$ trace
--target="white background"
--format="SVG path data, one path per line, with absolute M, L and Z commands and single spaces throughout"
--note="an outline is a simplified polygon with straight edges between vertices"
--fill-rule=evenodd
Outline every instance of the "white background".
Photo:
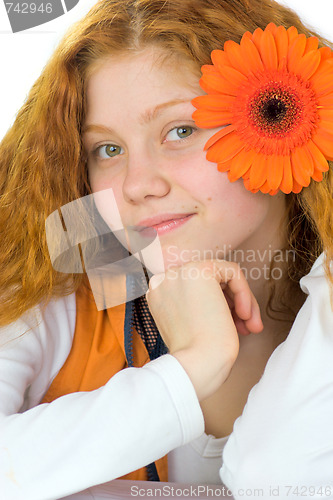
M 61 37 L 72 23 L 84 16 L 96 0 L 82 0 L 70 11 L 59 18 L 38 27 L 18 33 L 12 33 L 5 9 L 4 3 L 0 0 L 0 140 L 14 120 L 15 115 L 23 103 L 30 88 L 39 75 L 42 69 Z M 280 2 L 294 9 L 306 24 L 312 27 L 320 34 L 333 41 L 333 0 L 280 0 Z

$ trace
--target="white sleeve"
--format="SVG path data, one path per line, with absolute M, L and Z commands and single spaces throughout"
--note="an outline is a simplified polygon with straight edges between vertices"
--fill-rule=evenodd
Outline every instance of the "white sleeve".
M 198 438 L 186 444 L 171 451 L 168 456 L 168 481 L 179 484 L 183 483 L 192 484 L 204 484 L 217 485 L 222 483 L 219 475 L 219 471 L 221 466 L 221 457 L 223 449 L 229 437 L 216 438 L 205 433 Z
M 42 322 L 39 326 L 16 340 L 11 346 L 0 350 L 0 497 L 7 500 L 43 500 L 56 499 L 114 479 L 154 461 L 173 449 L 199 436 L 204 430 L 203 416 L 192 384 L 185 371 L 177 360 L 171 355 L 165 355 L 140 368 L 128 368 L 118 373 L 104 386 L 94 391 L 70 394 L 59 398 L 51 403 L 35 406 L 20 413 L 27 401 L 32 402 L 39 395 L 39 401 L 53 376 L 54 360 L 61 351 L 54 346 L 57 341 L 54 335 L 51 341 L 43 341 L 43 330 L 46 324 Z M 70 347 L 73 324 L 63 333 Z M 47 348 L 53 346 L 53 360 L 48 359 Z M 26 329 L 26 325 L 17 323 L 16 325 Z
M 299 496 L 306 496 L 314 498 L 333 497 L 333 314 L 330 303 L 329 286 L 322 264 L 323 253 L 313 265 L 311 272 L 300 280 L 301 289 L 309 295 L 297 316 L 286 341 L 275 350 L 267 363 L 265 371 L 260 381 L 251 391 L 242 415 L 236 420 L 233 432 L 230 436 L 223 453 L 223 465 L 220 472 L 222 481 L 233 493 L 235 499 L 242 498 L 245 490 L 253 491 L 256 489 L 263 498 L 270 498 L 278 493 L 280 498 L 291 498 Z

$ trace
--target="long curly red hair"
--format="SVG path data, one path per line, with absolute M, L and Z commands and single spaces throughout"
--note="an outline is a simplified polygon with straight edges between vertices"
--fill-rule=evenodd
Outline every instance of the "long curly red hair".
M 0 224 L 1 242 L 0 265 L 0 295 L 1 299 L 0 326 L 15 320 L 32 307 L 55 296 L 61 296 L 74 292 L 80 285 L 84 276 L 80 274 L 63 274 L 54 270 L 50 261 L 45 232 L 45 221 L 49 214 L 66 203 L 90 193 L 90 189 L 81 137 L 81 129 L 85 116 L 85 83 L 93 62 L 110 54 L 132 53 L 152 43 L 194 64 L 199 69 L 204 64 L 209 64 L 211 51 L 221 47 L 228 38 L 238 42 L 246 30 L 253 31 L 260 26 L 263 30 L 270 21 L 287 28 L 292 25 L 307 36 L 316 35 L 303 25 L 295 13 L 271 0 L 157 0 L 100 0 L 84 19 L 75 24 L 61 42 L 31 90 L 14 123 L 0 145 Z M 287 195 L 288 248 L 294 248 L 296 258 L 289 263 L 284 286 L 280 286 L 280 294 L 272 293 L 271 299 L 279 295 L 279 303 L 288 303 L 288 297 L 300 294 L 298 280 L 308 272 L 317 256 L 326 249 L 326 272 L 333 285 L 333 278 L 329 270 L 329 264 L 333 259 L 333 177 L 332 165 L 321 183 L 313 182 L 298 195 Z M 294 317 L 304 297 L 300 296 L 299 304 L 293 312 Z M 272 299 L 269 310 L 275 311 Z M 322 46 L 328 44 L 319 37 Z

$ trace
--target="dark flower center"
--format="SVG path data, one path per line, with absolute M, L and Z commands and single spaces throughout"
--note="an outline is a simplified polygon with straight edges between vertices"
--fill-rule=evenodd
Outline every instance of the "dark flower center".
M 283 137 L 293 129 L 299 122 L 302 116 L 303 106 L 298 94 L 292 89 L 280 84 L 279 82 L 272 82 L 257 91 L 252 97 L 249 102 L 249 115 L 250 121 L 260 135 L 267 136 Z
M 277 122 L 283 119 L 287 111 L 287 107 L 284 102 L 280 100 L 276 95 L 266 101 L 263 105 L 261 112 L 264 118 L 269 121 L 273 121 Z

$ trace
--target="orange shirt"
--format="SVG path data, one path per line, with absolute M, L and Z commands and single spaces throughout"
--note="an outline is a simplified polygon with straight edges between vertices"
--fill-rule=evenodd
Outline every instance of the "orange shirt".
M 48 403 L 66 394 L 82 391 L 92 391 L 106 384 L 111 377 L 124 368 L 128 367 L 124 345 L 124 334 L 125 304 L 100 311 L 97 310 L 92 294 L 85 286 L 81 286 L 76 293 L 76 323 L 72 347 L 65 363 L 53 381 L 41 403 Z M 141 367 L 149 361 L 149 356 L 146 348 L 139 334 L 133 329 L 133 356 L 134 366 Z M 167 481 L 167 455 L 155 462 L 160 481 Z M 119 478 L 121 479 L 147 480 L 147 471 L 144 467 Z

